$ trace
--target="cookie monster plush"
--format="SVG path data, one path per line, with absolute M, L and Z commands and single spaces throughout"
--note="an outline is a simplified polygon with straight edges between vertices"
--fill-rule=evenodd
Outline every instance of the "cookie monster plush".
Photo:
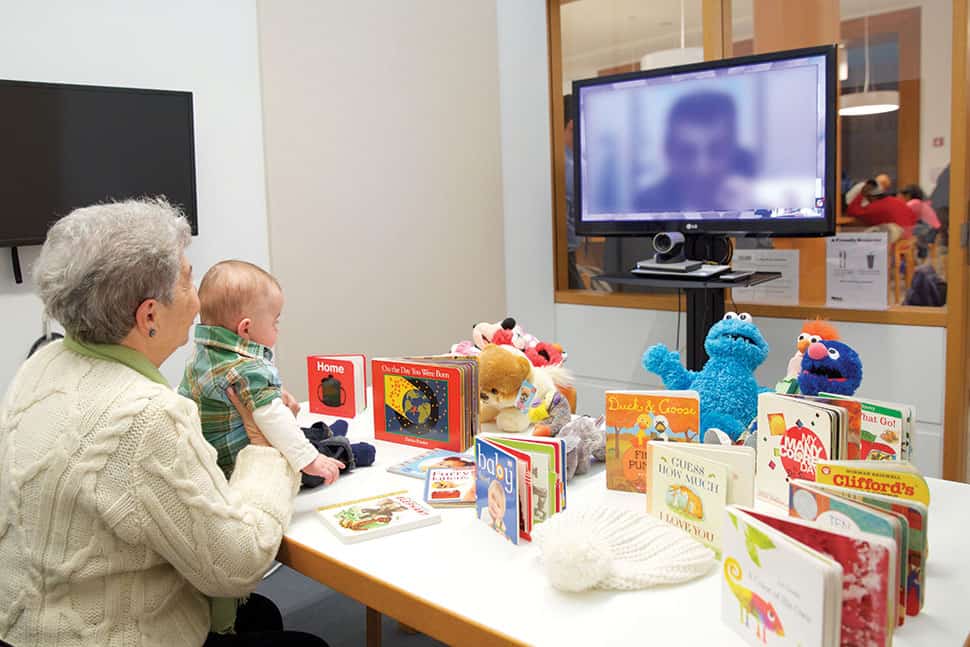
M 650 348 L 643 354 L 642 363 L 645 369 L 660 376 L 667 389 L 679 390 L 692 389 L 700 394 L 701 432 L 711 428 L 721 429 L 735 442 L 757 414 L 757 401 L 759 392 L 768 390 L 759 387 L 753 375 L 756 368 L 763 363 L 768 354 L 769 347 L 748 313 L 727 312 L 723 319 L 711 327 L 705 341 L 705 349 L 709 358 L 701 372 L 690 371 L 681 365 L 679 353 L 670 351 L 661 343 Z
M 802 360 L 801 372 L 798 376 L 799 391 L 804 395 L 815 396 L 822 392 L 849 396 L 853 395 L 861 383 L 863 372 L 862 362 L 858 354 L 850 347 L 843 342 L 828 340 L 820 340 L 809 345 Z

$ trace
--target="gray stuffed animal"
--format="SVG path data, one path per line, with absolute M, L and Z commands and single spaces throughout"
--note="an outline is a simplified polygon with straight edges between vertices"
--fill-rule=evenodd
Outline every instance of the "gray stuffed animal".
M 566 460 L 566 481 L 570 479 L 576 474 L 583 474 L 589 471 L 592 460 L 605 461 L 606 436 L 602 416 L 598 420 L 588 416 L 580 416 L 567 423 L 555 437 L 565 440 L 567 453 Z

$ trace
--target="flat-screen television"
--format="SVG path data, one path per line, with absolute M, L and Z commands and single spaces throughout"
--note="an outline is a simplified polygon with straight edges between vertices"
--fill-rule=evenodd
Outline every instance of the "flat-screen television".
M 0 80 L 0 246 L 42 244 L 51 224 L 74 209 L 100 202 L 147 196 L 163 196 L 183 209 L 195 235 L 198 231 L 192 93 L 185 92 Z
M 834 234 L 835 204 L 840 199 L 836 179 L 837 57 L 833 45 L 575 81 L 572 86 L 577 116 L 574 123 L 575 220 L 578 233 L 585 235 L 643 235 L 673 231 L 689 233 L 815 236 Z

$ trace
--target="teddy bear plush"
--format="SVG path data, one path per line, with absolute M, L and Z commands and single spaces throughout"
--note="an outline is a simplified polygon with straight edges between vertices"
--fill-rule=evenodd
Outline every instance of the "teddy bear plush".
M 507 345 L 487 344 L 479 356 L 480 418 L 482 422 L 494 422 L 502 432 L 523 432 L 533 424 L 542 424 L 548 426 L 554 435 L 571 419 L 570 405 L 564 395 L 557 389 L 557 384 L 568 386 L 571 382 L 571 376 L 563 367 L 537 367 L 517 348 Z

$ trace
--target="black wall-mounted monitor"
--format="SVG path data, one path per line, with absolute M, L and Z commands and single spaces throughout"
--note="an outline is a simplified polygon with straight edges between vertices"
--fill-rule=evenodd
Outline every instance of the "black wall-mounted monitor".
M 193 233 L 198 234 L 192 93 L 185 92 L 0 80 L 0 246 L 42 244 L 51 224 L 74 209 L 100 202 L 147 196 L 163 196 L 183 209 L 191 224 Z
M 833 45 L 575 81 L 573 87 L 576 115 L 574 134 L 576 229 L 581 235 L 642 236 L 670 230 L 688 233 L 790 236 L 822 236 L 835 232 L 835 205 L 839 198 L 836 173 L 837 57 Z

